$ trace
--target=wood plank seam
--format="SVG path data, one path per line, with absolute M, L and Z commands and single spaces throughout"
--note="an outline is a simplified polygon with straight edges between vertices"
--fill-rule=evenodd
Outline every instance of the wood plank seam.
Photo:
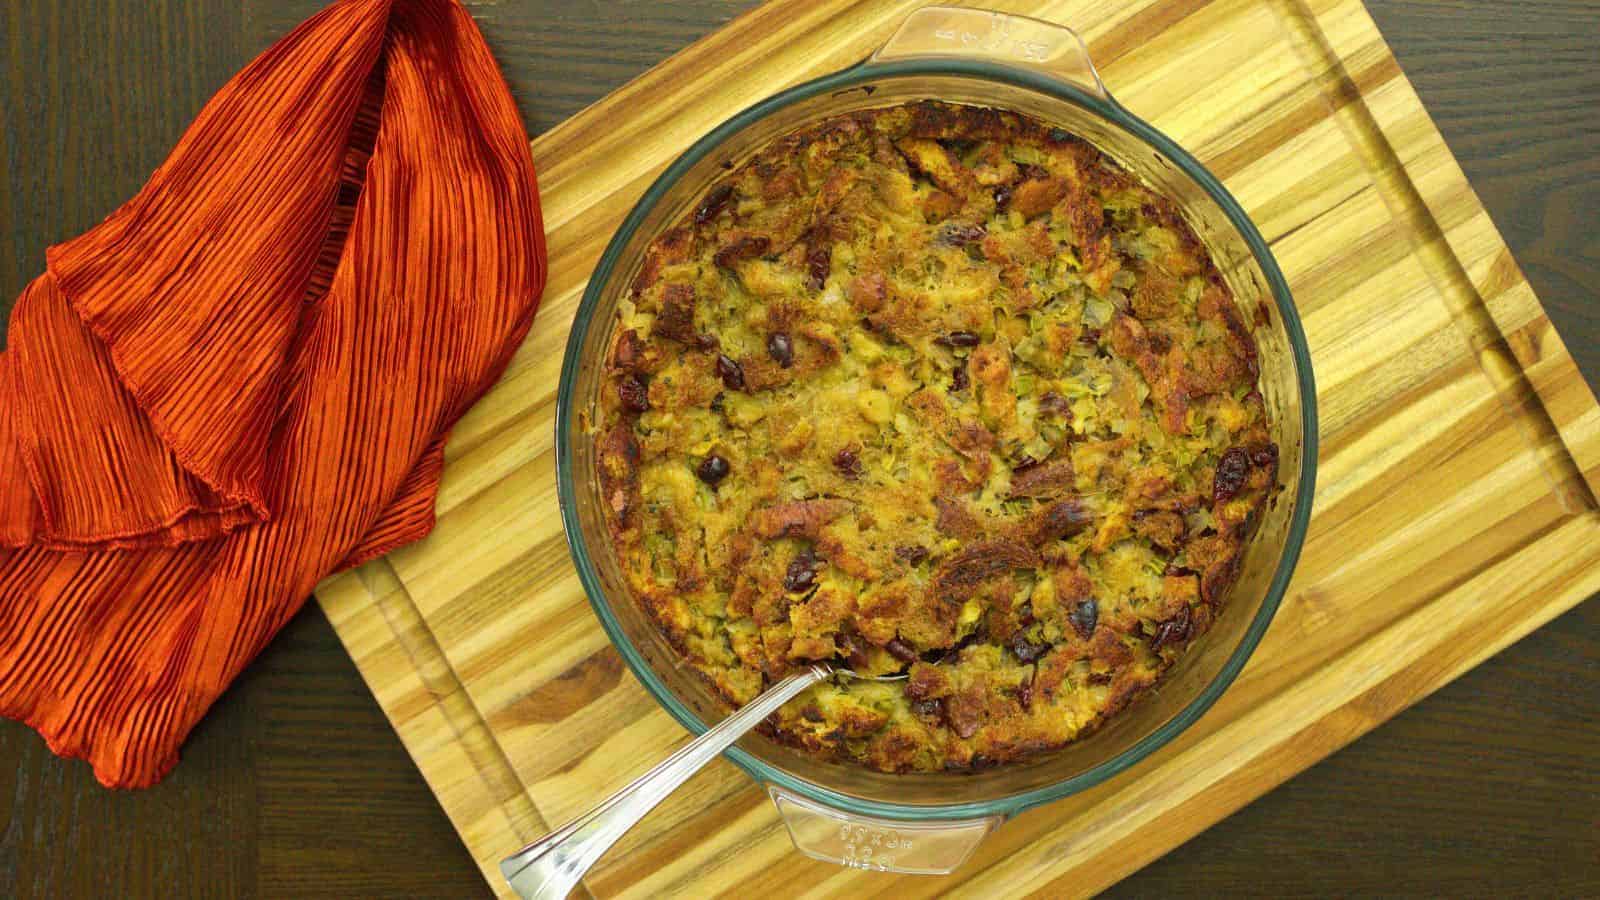
M 460 681 L 401 579 L 393 573 L 386 557 L 369 564 L 391 569 L 390 576 L 399 587 L 397 592 L 369 590 L 396 644 L 401 648 L 429 691 L 456 738 L 472 760 L 474 768 L 522 843 L 527 843 L 537 836 L 526 832 L 518 823 L 528 821 L 536 824 L 542 834 L 548 826 L 495 736 Z M 369 576 L 364 566 L 356 572 L 365 585 Z
M 1312 76 L 1392 215 L 1402 224 L 1416 256 L 1438 291 L 1506 412 L 1536 455 L 1564 509 L 1570 514 L 1600 510 L 1600 505 L 1554 420 L 1517 360 L 1484 299 L 1454 251 L 1344 63 L 1305 0 L 1274 0 L 1270 5 L 1288 30 L 1291 45 Z

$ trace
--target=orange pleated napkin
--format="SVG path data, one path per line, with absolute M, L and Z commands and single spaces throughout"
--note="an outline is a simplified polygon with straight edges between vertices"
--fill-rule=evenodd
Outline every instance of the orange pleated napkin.
M 418 538 L 430 530 L 446 431 L 501 372 L 530 325 L 545 278 L 544 237 L 528 143 L 514 103 L 478 30 L 456 0 L 342 0 L 306 22 L 251 63 L 211 100 L 143 190 L 96 228 L 47 252 L 47 270 L 17 299 L 0 365 L 0 712 L 38 729 L 55 753 L 87 759 L 104 785 L 149 786 L 171 770 L 184 737 L 229 683 L 300 607 L 320 578 Z

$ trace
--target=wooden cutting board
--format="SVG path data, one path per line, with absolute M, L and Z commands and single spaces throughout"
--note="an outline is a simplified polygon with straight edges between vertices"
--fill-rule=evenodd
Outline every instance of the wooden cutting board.
M 1111 782 L 1008 822 L 952 877 L 876 875 L 815 862 L 795 852 L 766 796 L 731 764 L 719 761 L 688 783 L 608 854 L 586 882 L 596 896 L 855 894 L 1084 894 L 1107 886 L 1355 738 L 1600 588 L 1600 408 L 1368 14 L 1357 0 L 1074 0 L 989 3 L 1071 26 L 1083 33 L 1112 93 L 1190 150 L 1225 182 L 1271 242 L 1306 324 L 1320 393 L 1321 454 L 1314 520 L 1295 579 L 1266 640 L 1225 697 L 1180 739 Z M 552 451 L 554 390 L 567 331 L 589 273 L 619 221 L 658 172 L 693 140 L 739 109 L 783 87 L 860 61 L 918 2 L 781 0 L 745 15 L 533 142 L 549 235 L 551 281 L 532 333 L 500 383 L 454 430 L 432 537 L 320 585 L 317 597 L 495 891 L 506 892 L 496 861 L 631 779 L 686 738 L 628 673 L 592 615 L 568 557 L 557 513 Z

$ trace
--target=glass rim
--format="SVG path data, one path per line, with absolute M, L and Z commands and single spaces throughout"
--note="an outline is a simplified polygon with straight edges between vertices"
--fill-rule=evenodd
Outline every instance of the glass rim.
M 1286 280 L 1261 233 L 1221 182 L 1187 151 L 1109 96 L 1103 100 L 1061 79 L 997 63 L 963 59 L 925 58 L 883 62 L 865 61 L 781 91 L 742 110 L 697 140 L 657 177 L 618 227 L 589 278 L 566 343 L 557 396 L 555 445 L 558 498 L 564 532 L 579 579 L 602 628 L 641 684 L 670 715 L 696 736 L 709 727 L 663 683 L 615 619 L 593 563 L 577 516 L 572 451 L 569 441 L 581 350 L 603 291 L 634 234 L 664 196 L 694 166 L 744 128 L 785 106 L 872 80 L 919 75 L 964 75 L 1018 86 L 1073 103 L 1124 129 L 1167 157 L 1209 195 L 1244 240 L 1269 284 L 1294 360 L 1301 413 L 1301 461 L 1296 498 L 1283 549 L 1265 596 L 1245 633 L 1216 676 L 1177 714 L 1111 759 L 1050 785 L 999 798 L 943 804 L 906 804 L 865 799 L 831 789 L 777 769 L 735 744 L 723 754 L 759 783 L 777 785 L 843 812 L 902 821 L 1010 816 L 1098 785 L 1136 764 L 1178 736 L 1203 715 L 1234 681 L 1270 626 L 1296 566 L 1309 525 L 1315 483 L 1318 433 L 1315 387 L 1308 344 Z

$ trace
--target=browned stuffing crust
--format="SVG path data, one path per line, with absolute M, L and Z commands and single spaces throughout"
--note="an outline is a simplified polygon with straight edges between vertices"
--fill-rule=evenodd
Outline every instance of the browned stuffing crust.
M 1206 252 L 1173 207 L 1079 138 L 1007 112 L 924 102 L 840 116 L 779 139 L 707 192 L 682 221 L 653 242 L 615 329 L 597 425 L 601 490 L 612 539 L 636 596 L 689 661 L 729 702 L 742 703 L 798 665 L 829 659 L 868 674 L 906 672 L 906 681 L 824 683 L 786 705 L 771 725 L 774 735 L 803 749 L 889 771 L 974 767 L 1060 746 L 1096 727 L 1148 688 L 1211 623 L 1237 574 L 1240 553 L 1277 481 L 1277 452 L 1266 427 L 1253 340 Z

